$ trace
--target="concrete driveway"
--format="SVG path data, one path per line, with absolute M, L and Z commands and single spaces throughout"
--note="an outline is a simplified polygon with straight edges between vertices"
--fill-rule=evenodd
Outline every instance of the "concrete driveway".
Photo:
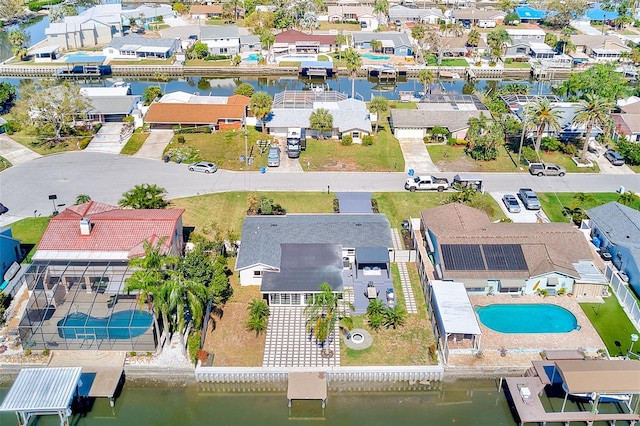
M 35 152 L 15 141 L 5 134 L 0 134 L 0 156 L 8 160 L 13 165 L 27 162 L 42 156 Z
M 495 199 L 498 204 L 507 217 L 511 219 L 515 223 L 535 223 L 540 221 L 549 222 L 549 220 L 543 210 L 526 210 L 519 199 L 518 200 L 517 193 L 519 188 L 514 188 L 513 192 L 490 192 L 491 197 Z M 514 195 L 518 201 L 521 209 L 520 213 L 510 213 L 506 208 L 501 198 L 508 193 Z
M 139 150 L 134 156 L 141 158 L 161 160 L 162 158 L 162 154 L 174 135 L 173 130 L 151 130 L 148 138 Z
M 91 152 L 102 152 L 115 154 L 119 154 L 121 150 L 124 146 L 127 140 L 122 134 L 122 131 L 124 127 L 124 123 L 104 123 L 96 135 L 92 139 L 85 150 Z
M 587 154 L 587 158 L 593 162 L 597 163 L 599 167 L 602 174 L 634 174 L 634 171 L 626 165 L 620 166 L 615 166 L 608 161 L 604 156 L 605 148 L 601 148 L 598 154 L 590 153 Z
M 433 173 L 439 171 L 431 159 L 423 140 L 421 139 L 400 139 L 399 142 L 405 162 L 405 173 L 412 168 L 417 174 L 426 173 Z

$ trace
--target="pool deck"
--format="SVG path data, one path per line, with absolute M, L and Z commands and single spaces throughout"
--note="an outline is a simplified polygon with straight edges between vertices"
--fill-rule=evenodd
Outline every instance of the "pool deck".
M 579 305 L 575 297 L 565 296 L 552 296 L 544 298 L 537 295 L 516 296 L 510 295 L 471 295 L 470 299 L 473 306 L 484 306 L 492 304 L 552 304 L 566 308 L 576 317 L 580 330 L 576 330 L 566 333 L 548 333 L 508 334 L 497 332 L 488 328 L 478 321 L 482 332 L 481 346 L 483 353 L 481 358 L 469 353 L 469 348 L 462 346 L 466 342 L 460 343 L 449 342 L 452 352 L 449 358 L 449 365 L 463 367 L 484 367 L 519 366 L 527 369 L 533 360 L 540 360 L 540 352 L 547 350 L 565 349 L 574 350 L 580 348 L 586 352 L 595 354 L 598 349 L 606 347 Z M 501 355 L 501 349 L 506 349 L 506 355 Z M 527 321 L 527 318 L 522 318 L 521 321 Z

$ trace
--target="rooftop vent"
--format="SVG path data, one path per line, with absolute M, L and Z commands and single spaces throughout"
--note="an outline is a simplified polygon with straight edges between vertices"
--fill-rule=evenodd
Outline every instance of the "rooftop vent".
M 90 235 L 92 226 L 90 218 L 84 218 L 80 219 L 80 234 L 83 235 Z

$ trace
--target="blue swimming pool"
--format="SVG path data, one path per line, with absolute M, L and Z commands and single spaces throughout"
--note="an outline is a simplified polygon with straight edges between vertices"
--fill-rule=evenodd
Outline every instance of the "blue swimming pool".
M 260 55 L 255 53 L 252 53 L 242 60 L 242 62 L 258 62 L 260 58 Z
M 569 332 L 578 328 L 577 319 L 570 311 L 562 307 L 550 304 L 495 304 L 475 308 L 481 322 L 487 327 L 493 330 L 504 333 L 564 333 Z
M 372 60 L 389 60 L 390 58 L 390 56 L 384 55 L 376 55 L 369 53 L 364 53 L 360 55 L 362 56 L 360 57 Z
M 57 323 L 59 337 L 72 339 L 79 338 L 112 339 L 128 339 L 137 337 L 143 334 L 151 327 L 152 321 L 152 315 L 146 311 L 134 310 L 128 310 L 115 313 L 108 317 L 93 317 L 81 312 L 71 313 Z

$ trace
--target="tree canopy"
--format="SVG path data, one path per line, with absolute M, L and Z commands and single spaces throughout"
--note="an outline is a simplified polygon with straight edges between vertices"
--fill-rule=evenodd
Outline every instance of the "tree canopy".
M 316 130 L 320 133 L 320 139 L 324 139 L 325 133 L 331 131 L 333 128 L 333 117 L 328 109 L 320 108 L 311 113 L 309 120 L 311 129 Z
M 166 189 L 158 186 L 155 184 L 148 184 L 147 183 L 138 185 L 123 194 L 123 198 L 117 203 L 121 207 L 127 207 L 135 209 L 161 209 L 167 207 L 169 203 L 163 198 L 166 194 Z
M 265 121 L 271 111 L 273 103 L 273 98 L 268 93 L 260 91 L 262 92 L 256 92 L 251 96 L 250 109 L 256 118 L 261 121 L 262 133 L 266 133 L 266 125 Z
M 254 92 L 254 88 L 251 84 L 247 83 L 242 83 L 234 90 L 234 94 L 250 97 L 252 96 Z

